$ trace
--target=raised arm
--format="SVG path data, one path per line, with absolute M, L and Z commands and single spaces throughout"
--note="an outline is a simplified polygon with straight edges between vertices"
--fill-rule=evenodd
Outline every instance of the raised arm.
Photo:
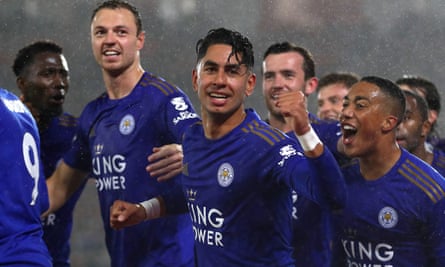
M 302 92 L 298 91 L 280 94 L 277 104 L 279 107 L 288 124 L 292 126 L 298 140 L 304 151 L 305 156 L 309 159 L 308 163 L 309 170 L 311 174 L 311 183 L 316 186 L 307 190 L 314 200 L 323 206 L 327 206 L 330 208 L 338 208 L 344 205 L 346 198 L 346 187 L 344 179 L 339 167 L 335 159 L 329 149 L 323 145 L 318 136 L 312 128 L 310 124 L 307 110 L 306 99 Z M 297 180 L 294 184 L 298 184 Z
M 307 110 L 306 97 L 301 91 L 294 91 L 292 92 L 284 93 L 280 94 L 278 99 L 277 104 L 285 118 L 287 124 L 292 126 L 292 128 L 296 135 L 298 140 L 303 148 L 305 155 L 308 157 L 314 158 L 320 156 L 324 150 L 324 146 L 312 128 L 310 124 Z

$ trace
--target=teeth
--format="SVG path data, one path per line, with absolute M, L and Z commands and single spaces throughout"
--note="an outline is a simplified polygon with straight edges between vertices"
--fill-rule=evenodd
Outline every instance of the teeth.
M 211 97 L 220 98 L 228 98 L 224 95 L 215 93 L 211 93 L 210 95 Z
M 108 56 L 115 55 L 119 54 L 118 53 L 114 51 L 106 51 L 104 54 Z
M 343 128 L 345 130 L 355 130 L 355 128 L 349 125 L 344 125 Z

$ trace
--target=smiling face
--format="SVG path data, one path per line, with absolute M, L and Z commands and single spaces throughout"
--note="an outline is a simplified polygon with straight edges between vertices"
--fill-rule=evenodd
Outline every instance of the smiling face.
M 291 51 L 293 52 L 288 52 L 276 54 L 270 54 L 263 60 L 263 79 L 262 86 L 266 105 L 271 114 L 277 116 L 282 116 L 280 111 L 276 104 L 277 96 L 284 91 L 301 91 L 306 93 L 306 85 L 305 74 L 303 68 L 304 58 L 299 53 Z
M 91 24 L 91 37 L 93 53 L 96 60 L 103 70 L 113 75 L 117 75 L 130 68 L 139 66 L 139 52 L 143 46 L 145 38 L 145 32 L 137 33 L 137 27 L 133 13 L 125 8 L 110 9 L 104 8 L 97 12 Z
M 17 84 L 22 94 L 24 102 L 31 105 L 33 110 L 39 112 L 39 114 L 49 117 L 59 116 L 63 111 L 63 105 L 65 97 L 69 87 L 69 80 L 67 63 L 63 55 L 51 52 L 43 52 L 36 55 L 32 63 L 24 69 L 23 73 L 17 78 Z
M 384 134 L 392 130 L 397 122 L 397 118 L 391 115 L 388 106 L 391 103 L 385 99 L 385 96 L 378 86 L 368 82 L 361 81 L 357 83 L 351 88 L 344 101 L 342 113 L 340 120 L 343 134 L 342 140 L 346 155 L 350 157 L 359 157 L 371 155 L 377 149 L 377 145 Z
M 329 120 L 339 120 L 343 106 L 343 98 L 347 95 L 349 88 L 342 83 L 336 83 L 334 84 L 330 84 L 326 86 L 319 89 L 317 97 L 318 99 L 318 109 L 317 116 L 322 119 Z
M 256 79 L 254 74 L 244 64 L 240 64 L 232 54 L 232 48 L 230 45 L 220 44 L 215 44 L 208 47 L 206 54 L 199 61 L 192 74 L 192 80 L 194 89 L 198 94 L 201 104 L 203 116 L 209 116 L 222 118 L 226 119 L 241 114 L 244 110 L 243 104 L 245 97 L 253 93 Z

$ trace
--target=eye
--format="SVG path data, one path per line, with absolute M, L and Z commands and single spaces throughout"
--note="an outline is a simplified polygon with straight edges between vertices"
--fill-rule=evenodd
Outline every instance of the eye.
M 119 36 L 123 36 L 127 35 L 128 32 L 126 30 L 120 29 L 121 30 L 117 30 L 117 35 Z
M 98 30 L 97 29 L 94 33 L 94 36 L 99 37 L 103 36 L 104 34 L 105 36 L 106 31 L 102 29 Z
M 212 73 L 217 72 L 217 67 L 215 66 L 207 66 L 203 68 L 204 72 L 208 73 Z
M 264 75 L 264 79 L 267 80 L 271 80 L 275 77 L 273 73 L 265 73 Z
M 283 75 L 286 79 L 291 79 L 295 77 L 295 74 L 292 72 L 284 72 Z
M 230 75 L 235 76 L 241 75 L 241 70 L 239 66 L 230 66 L 225 68 L 225 72 Z

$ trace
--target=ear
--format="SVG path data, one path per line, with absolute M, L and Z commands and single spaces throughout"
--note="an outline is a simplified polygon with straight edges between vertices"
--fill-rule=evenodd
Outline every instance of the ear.
M 303 93 L 307 96 L 308 96 L 314 92 L 315 92 L 316 89 L 318 85 L 318 78 L 314 77 L 311 78 L 309 78 L 305 83 L 304 93 L 303 91 Z
M 192 83 L 193 89 L 196 93 L 198 90 L 198 86 L 197 82 L 198 78 L 198 73 L 196 68 L 195 67 L 192 71 Z
M 137 37 L 137 49 L 140 50 L 144 47 L 145 39 L 145 31 L 141 31 Z
M 256 75 L 253 73 L 251 73 L 248 78 L 245 93 L 246 96 L 251 96 L 249 95 L 253 94 L 256 83 Z
M 385 132 L 389 132 L 396 128 L 397 126 L 398 118 L 394 116 L 389 116 L 385 118 L 382 124 L 382 131 Z
M 19 75 L 16 79 L 16 83 L 17 87 L 20 91 L 23 96 L 25 92 L 25 80 L 20 76 Z
M 422 127 L 421 133 L 421 137 L 425 137 L 426 138 L 429 134 L 431 131 L 431 126 L 432 126 L 429 120 L 427 120 L 423 122 Z
M 429 110 L 428 117 L 428 119 L 432 126 L 433 125 L 434 125 L 438 118 L 438 112 L 434 110 Z

